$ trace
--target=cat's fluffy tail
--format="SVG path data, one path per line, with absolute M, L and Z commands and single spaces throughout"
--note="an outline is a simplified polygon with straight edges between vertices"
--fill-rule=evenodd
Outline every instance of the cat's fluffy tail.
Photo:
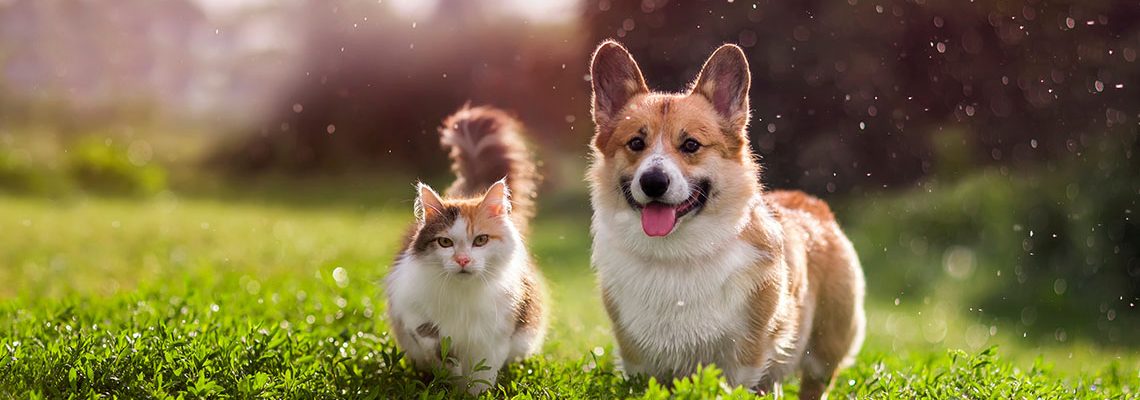
M 454 114 L 445 119 L 440 129 L 441 143 L 452 162 L 451 168 L 457 178 L 447 191 L 447 196 L 470 197 L 480 196 L 496 181 L 505 178 L 511 193 L 512 217 L 519 230 L 525 232 L 529 219 L 534 216 L 536 190 L 540 180 L 535 163 L 522 136 L 522 123 L 503 110 L 487 106 L 473 107 L 465 106 Z

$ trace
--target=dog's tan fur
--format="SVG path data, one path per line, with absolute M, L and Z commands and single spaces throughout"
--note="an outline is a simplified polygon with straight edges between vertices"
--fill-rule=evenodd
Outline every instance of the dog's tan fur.
M 762 393 L 776 388 L 787 369 L 799 367 L 801 374 L 800 398 L 811 399 L 824 397 L 841 366 L 851 361 L 861 345 L 865 326 L 863 311 L 864 281 L 856 253 L 824 201 L 797 191 L 764 191 L 758 179 L 759 169 L 747 137 L 749 71 L 742 50 L 725 44 L 712 55 L 689 93 L 674 94 L 650 92 L 635 62 L 622 45 L 608 40 L 599 46 L 592 61 L 596 134 L 592 143 L 594 158 L 589 175 L 595 214 L 628 207 L 618 187 L 622 178 L 631 175 L 647 152 L 631 151 L 626 144 L 634 137 L 642 137 L 648 143 L 665 143 L 668 157 L 688 176 L 713 175 L 712 196 L 699 215 L 687 216 L 686 225 L 702 217 L 742 222 L 737 226 L 725 225 L 724 230 L 759 254 L 732 277 L 734 285 L 744 285 L 748 294 L 740 317 L 745 327 L 741 340 L 732 339 L 735 364 L 764 371 L 754 387 Z M 638 364 L 654 361 L 653 349 L 624 323 L 617 299 L 625 287 L 599 272 L 603 297 L 624 362 Z M 699 259 L 671 246 L 689 246 L 675 238 L 684 225 L 664 240 L 667 245 L 643 255 L 648 265 L 690 261 L 696 269 Z M 703 144 L 699 151 L 689 154 L 677 149 L 689 137 Z M 595 241 L 595 265 L 601 256 Z M 649 245 L 631 245 L 631 253 Z M 690 243 L 712 247 L 717 244 Z

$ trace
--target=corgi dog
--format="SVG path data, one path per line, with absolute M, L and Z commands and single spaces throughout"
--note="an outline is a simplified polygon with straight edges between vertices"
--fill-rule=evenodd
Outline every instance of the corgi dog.
M 650 92 L 635 60 L 620 43 L 605 40 L 594 52 L 591 63 L 593 118 L 596 126 L 588 175 L 592 206 L 593 264 L 626 374 L 645 374 L 665 382 L 694 373 L 698 365 L 714 364 L 723 370 L 729 384 L 744 386 L 762 394 L 779 391 L 780 382 L 798 369 L 801 374 L 800 398 L 824 398 L 840 368 L 850 364 L 861 346 L 866 326 L 863 305 L 865 282 L 857 255 L 825 202 L 798 191 L 766 192 L 759 180 L 760 167 L 750 149 L 748 134 L 750 70 L 744 52 L 736 45 L 724 44 L 709 57 L 689 91 L 682 93 Z
M 385 281 L 389 328 L 399 347 L 415 367 L 424 370 L 447 368 L 471 394 L 478 394 L 495 384 L 498 372 L 509 361 L 527 357 L 541 349 L 547 325 L 543 279 L 531 259 L 523 240 L 533 211 L 538 175 L 520 134 L 521 124 L 503 111 L 487 107 L 465 108 L 446 119 L 440 130 L 442 146 L 448 150 L 457 179 L 442 197 L 426 184 L 418 184 L 415 206 L 416 221 Z M 451 338 L 447 359 L 441 357 L 444 338 Z

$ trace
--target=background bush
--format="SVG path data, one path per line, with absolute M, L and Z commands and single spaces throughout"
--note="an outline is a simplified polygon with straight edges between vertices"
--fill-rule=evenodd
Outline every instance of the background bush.
M 132 158 L 128 149 L 108 139 L 101 139 L 91 136 L 80 141 L 67 151 L 61 151 L 56 155 L 63 159 L 64 168 L 57 168 L 54 163 L 41 157 L 36 157 L 26 150 L 14 146 L 10 148 L 0 148 L 0 193 L 31 195 L 46 195 L 55 196 L 75 194 L 79 191 L 102 195 L 152 195 L 168 188 L 166 168 L 148 161 L 141 161 L 138 157 Z
M 984 310 L 1019 326 L 1022 330 L 1063 342 L 1079 335 L 1098 342 L 1135 345 L 1140 338 L 1130 332 L 1140 331 L 1140 316 L 1135 305 L 1140 295 L 1140 222 L 1136 220 L 1137 200 L 1140 196 L 1140 171 L 1135 140 L 1130 136 L 1123 139 L 1106 139 L 1091 147 L 1092 151 L 1065 164 L 1051 164 L 1043 170 L 1029 171 L 993 167 L 953 182 L 933 180 L 924 184 L 924 190 L 850 201 L 839 215 L 845 219 L 868 274 L 871 294 L 885 300 L 957 302 L 963 308 Z
M 78 143 L 69 154 L 69 173 L 77 185 L 87 191 L 103 194 L 126 195 L 153 195 L 167 188 L 167 173 L 163 168 L 137 158 L 132 158 L 127 148 L 116 144 L 110 139 L 99 141 L 92 138 Z

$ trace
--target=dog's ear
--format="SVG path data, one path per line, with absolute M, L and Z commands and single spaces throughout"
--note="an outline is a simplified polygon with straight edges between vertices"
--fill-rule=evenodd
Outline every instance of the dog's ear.
M 619 113 L 633 97 L 639 94 L 648 93 L 648 89 L 640 69 L 628 51 L 616 41 L 608 40 L 600 44 L 593 54 L 591 65 L 591 79 L 593 91 L 593 119 L 598 128 L 599 136 L 608 135 L 608 131 L 612 131 L 612 124 Z M 595 141 L 599 146 L 604 143 L 604 138 L 600 137 Z
M 750 70 L 744 53 L 737 45 L 725 44 L 716 50 L 705 63 L 689 95 L 697 94 L 706 98 L 723 120 L 722 126 L 732 132 L 742 132 L 748 121 L 749 115 L 749 106 L 748 93 L 750 86 Z

